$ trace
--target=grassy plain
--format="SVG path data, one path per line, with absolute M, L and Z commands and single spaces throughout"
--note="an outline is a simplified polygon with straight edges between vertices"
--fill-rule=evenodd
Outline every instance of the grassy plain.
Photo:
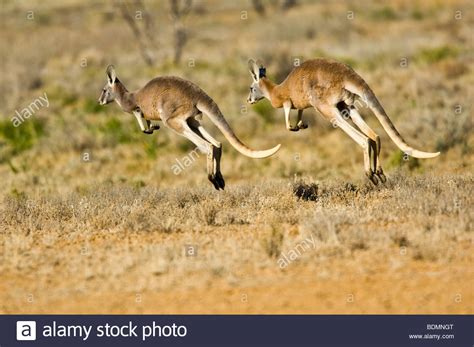
M 155 20 L 154 66 L 147 66 L 142 60 L 132 33 L 112 2 L 74 1 L 6 1 L 1 6 L 0 168 L 0 313 L 473 313 L 473 203 L 474 197 L 472 114 L 474 67 L 472 52 L 473 3 L 466 1 L 393 1 L 389 2 L 305 1 L 285 12 L 269 4 L 264 18 L 254 12 L 250 1 L 198 1 L 184 21 L 190 35 L 180 64 L 173 64 L 172 28 L 167 1 L 144 2 Z M 313 110 L 304 111 L 310 128 L 294 134 L 285 130 L 282 110 L 273 110 L 266 100 L 252 107 L 244 104 L 251 79 L 245 62 L 251 57 L 264 59 L 269 77 L 281 82 L 296 58 L 331 57 L 351 64 L 371 86 L 405 139 L 418 149 L 443 152 L 440 157 L 430 160 L 405 159 L 367 110 L 362 113 L 382 138 L 382 160 L 389 182 L 374 188 L 365 181 L 361 150 L 345 134 L 323 121 Z M 98 106 L 96 100 L 105 81 L 105 66 L 113 62 L 120 78 L 129 89 L 137 89 L 153 77 L 166 74 L 179 75 L 198 83 L 218 104 L 239 137 L 252 148 L 267 148 L 281 142 L 282 148 L 272 159 L 254 160 L 239 155 L 207 120 L 203 122 L 224 144 L 222 171 L 227 183 L 225 192 L 216 192 L 206 178 L 204 154 L 177 176 L 171 168 L 194 148 L 192 144 L 163 127 L 152 136 L 141 134 L 134 118 L 121 112 L 117 105 Z M 19 127 L 14 127 L 10 118 L 46 92 L 50 105 L 39 109 Z M 281 259 L 291 257 L 292 251 L 300 254 L 282 269 Z

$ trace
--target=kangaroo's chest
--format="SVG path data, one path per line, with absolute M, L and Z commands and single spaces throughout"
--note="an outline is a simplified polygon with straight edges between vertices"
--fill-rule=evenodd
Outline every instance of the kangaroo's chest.
M 277 91 L 277 97 L 278 103 L 284 104 L 283 103 L 289 100 L 292 104 L 292 108 L 297 109 L 304 109 L 312 106 L 311 103 L 311 96 L 309 92 L 310 89 L 306 79 L 299 76 L 291 76 L 287 81 L 286 80 Z

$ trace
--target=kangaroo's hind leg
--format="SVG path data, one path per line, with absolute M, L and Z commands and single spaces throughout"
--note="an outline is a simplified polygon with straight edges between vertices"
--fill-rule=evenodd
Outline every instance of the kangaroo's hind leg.
M 381 164 L 380 157 L 381 145 L 380 138 L 368 125 L 361 116 L 357 110 L 354 106 L 349 106 L 350 110 L 350 116 L 352 120 L 365 135 L 369 137 L 372 141 L 371 145 L 373 153 L 373 164 L 375 173 L 382 183 L 386 183 L 386 178 L 383 172 Z
M 317 104 L 317 109 L 323 116 L 325 118 L 348 134 L 351 138 L 363 148 L 364 160 L 364 165 L 366 174 L 369 179 L 374 185 L 378 185 L 378 181 L 371 167 L 370 158 L 370 143 L 371 139 L 357 130 L 353 127 L 344 119 L 339 110 L 335 105 Z
M 202 137 L 213 145 L 213 161 L 214 159 L 213 173 L 214 177 L 221 189 L 224 189 L 225 185 L 225 182 L 221 172 L 220 166 L 220 162 L 222 154 L 222 144 L 210 135 L 207 131 L 199 122 L 199 121 L 193 118 L 188 118 L 187 122 L 192 131 L 194 131 L 197 135 Z
M 207 155 L 207 166 L 208 178 L 217 190 L 222 189 L 221 184 L 215 179 L 214 156 L 214 146 L 209 142 L 200 136 L 191 129 L 186 120 L 186 117 L 181 118 L 170 118 L 163 122 L 167 126 L 178 134 L 187 138 L 197 146 L 199 150 Z
M 355 107 L 351 105 L 347 105 L 344 101 L 337 104 L 338 111 L 339 110 L 345 119 L 351 118 L 353 122 L 360 130 L 363 133 L 369 138 L 369 159 L 372 164 L 372 169 L 375 174 L 379 178 L 382 183 L 386 183 L 386 178 L 381 167 L 379 156 L 380 150 L 380 139 L 378 135 L 370 128 L 360 115 Z

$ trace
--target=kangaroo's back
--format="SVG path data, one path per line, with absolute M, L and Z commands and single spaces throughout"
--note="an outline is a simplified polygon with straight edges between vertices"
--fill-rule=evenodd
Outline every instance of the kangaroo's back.
M 284 81 L 279 86 L 279 90 L 283 95 L 288 94 L 296 108 L 300 108 L 311 107 L 309 98 L 310 94 L 322 100 L 330 99 L 334 96 L 338 95 L 342 92 L 347 81 L 358 84 L 365 83 L 361 77 L 350 67 L 343 63 L 323 58 L 319 58 L 306 61 L 299 66 L 294 68 Z
M 318 85 L 330 87 L 330 84 L 335 85 L 342 84 L 344 81 L 354 79 L 352 78 L 360 79 L 360 76 L 349 66 L 343 63 L 323 58 L 314 59 L 306 61 L 299 66 L 294 68 L 283 83 L 293 86 L 303 83 L 309 83 L 314 86 Z
M 200 87 L 190 81 L 174 76 L 163 76 L 155 78 L 150 81 L 142 88 L 135 93 L 135 99 L 137 104 L 149 119 L 161 119 L 161 114 L 164 110 L 169 113 L 182 113 L 195 108 L 198 103 L 204 99 L 210 98 Z

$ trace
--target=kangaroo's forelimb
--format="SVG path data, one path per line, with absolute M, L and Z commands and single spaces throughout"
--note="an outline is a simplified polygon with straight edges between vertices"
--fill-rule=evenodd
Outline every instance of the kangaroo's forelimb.
M 291 101 L 286 101 L 288 102 L 283 103 L 283 105 L 285 116 L 285 121 L 287 130 L 296 132 L 302 129 L 306 129 L 308 126 L 302 120 L 302 116 L 303 110 L 298 110 L 297 126 L 292 126 L 290 120 L 291 105 Z
M 151 121 L 144 118 L 144 114 L 139 107 L 132 112 L 135 117 L 136 118 L 142 132 L 146 134 L 152 134 L 155 130 L 159 130 L 160 126 L 156 124 L 152 124 Z

